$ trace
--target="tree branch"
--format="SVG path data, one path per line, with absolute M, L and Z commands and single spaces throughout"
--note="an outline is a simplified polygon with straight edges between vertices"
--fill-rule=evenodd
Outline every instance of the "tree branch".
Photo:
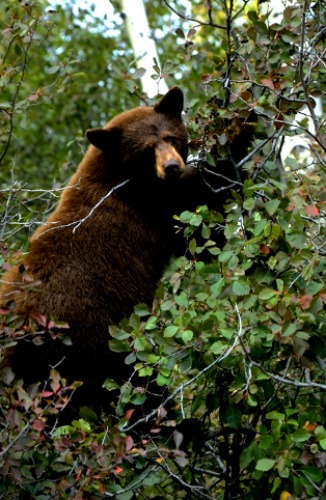
M 201 26 L 209 26 L 225 30 L 228 28 L 226 26 L 210 22 L 205 22 L 182 14 L 172 7 L 167 0 L 163 0 L 163 1 L 168 8 L 179 17 L 184 20 L 193 22 Z

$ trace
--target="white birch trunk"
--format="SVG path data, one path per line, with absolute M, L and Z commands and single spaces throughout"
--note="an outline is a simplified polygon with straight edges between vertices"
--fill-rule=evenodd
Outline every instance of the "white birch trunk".
M 150 97 L 156 96 L 158 92 L 163 94 L 167 92 L 168 88 L 164 80 L 159 80 L 155 81 L 151 77 L 154 73 L 153 67 L 155 58 L 159 65 L 158 56 L 155 43 L 151 36 L 144 4 L 142 0 L 121 0 L 122 10 L 126 17 L 126 24 L 131 44 L 135 55 L 137 68 L 143 68 L 147 71 L 141 78 L 141 83 L 143 91 Z

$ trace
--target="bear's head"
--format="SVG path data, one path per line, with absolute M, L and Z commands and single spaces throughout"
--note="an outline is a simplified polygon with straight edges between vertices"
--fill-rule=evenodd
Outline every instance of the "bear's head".
M 184 173 L 188 150 L 188 137 L 187 130 L 182 121 L 181 115 L 183 108 L 183 93 L 179 87 L 172 87 L 160 101 L 153 106 L 139 107 L 123 113 L 115 117 L 102 129 L 91 129 L 86 132 L 86 136 L 91 144 L 97 148 L 98 153 L 105 156 L 107 166 L 116 179 L 122 180 L 130 176 L 136 175 L 138 179 L 144 178 L 148 179 L 153 176 L 162 180 L 172 180 L 177 179 Z

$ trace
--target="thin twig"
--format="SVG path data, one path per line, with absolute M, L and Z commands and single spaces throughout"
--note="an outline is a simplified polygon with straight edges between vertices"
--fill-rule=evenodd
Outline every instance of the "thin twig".
M 133 429 L 141 423 L 146 423 L 153 417 L 158 414 L 159 409 L 166 406 L 168 402 L 172 400 L 187 387 L 194 383 L 206 373 L 209 371 L 230 355 L 230 354 L 237 345 L 242 334 L 242 324 L 241 317 L 237 305 L 235 307 L 238 317 L 238 325 L 239 323 L 238 331 L 233 342 L 231 346 L 227 347 L 221 355 L 209 365 L 202 370 L 188 381 L 182 384 L 170 395 L 166 398 L 162 404 L 147 415 L 131 425 L 126 427 L 124 424 L 121 428 L 122 431 L 128 432 Z
M 172 7 L 167 0 L 163 0 L 163 1 L 168 8 L 179 17 L 184 20 L 193 22 L 201 26 L 209 26 L 225 30 L 227 29 L 226 26 L 214 23 L 209 22 L 205 22 L 182 14 Z
M 67 224 L 63 224 L 54 226 L 40 233 L 39 234 L 36 239 L 48 232 L 57 229 L 65 228 L 75 226 L 72 232 L 74 233 L 83 223 L 93 215 L 94 211 L 116 191 L 128 183 L 131 179 L 130 177 L 119 184 L 115 186 L 103 197 L 95 204 L 87 215 L 83 218 L 72 222 Z M 58 222 L 54 222 L 51 224 L 58 224 Z

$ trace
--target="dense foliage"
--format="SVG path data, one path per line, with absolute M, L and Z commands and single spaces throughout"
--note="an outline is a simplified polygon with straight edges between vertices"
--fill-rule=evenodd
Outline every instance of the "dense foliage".
M 249 2 L 192 0 L 190 19 L 181 1 L 145 1 L 161 60 L 162 68 L 153 68 L 154 78 L 181 85 L 187 96 L 187 121 L 191 138 L 192 158 L 201 168 L 206 162 L 218 172 L 219 158 L 229 154 L 229 146 L 247 121 L 253 128 L 252 145 L 242 167 L 242 182 L 221 181 L 230 188 L 224 216 L 201 207 L 194 213 L 176 214 L 176 224 L 185 223 L 190 252 L 172 263 L 161 283 L 153 310 L 140 305 L 130 319 L 111 329 L 111 350 L 126 353 L 126 358 L 142 376 L 156 376 L 158 385 L 170 387 L 169 401 L 153 413 L 157 415 L 156 432 L 137 437 L 137 423 L 130 424 L 130 406 L 140 404 L 145 396 L 125 383 L 116 409 L 117 423 L 88 409 L 72 424 L 60 427 L 55 418 L 79 384 L 69 387 L 54 368 L 46 387 L 31 387 L 26 391 L 7 368 L 1 378 L 0 499 L 89 499 L 102 498 L 133 499 L 220 498 L 285 499 L 326 498 L 326 449 L 325 234 L 325 131 L 323 110 L 325 105 L 325 11 L 323 2 L 291 1 L 275 21 L 263 8 Z M 62 185 L 79 162 L 86 147 L 83 135 L 86 128 L 103 124 L 113 115 L 140 103 L 142 96 L 133 55 L 127 41 L 118 2 L 111 2 L 116 14 L 106 21 L 95 18 L 92 9 L 78 11 L 71 6 L 51 8 L 44 2 L 5 0 L 0 13 L 0 110 L 1 246 L 4 271 L 15 259 L 18 251 L 26 247 L 27 236 L 56 203 Z M 3 309 L 1 347 L 12 343 L 20 328 Z M 222 226 L 226 243 L 217 246 L 211 235 L 216 226 Z M 46 327 L 40 318 L 30 327 L 39 332 Z M 108 391 L 115 387 L 108 381 Z

